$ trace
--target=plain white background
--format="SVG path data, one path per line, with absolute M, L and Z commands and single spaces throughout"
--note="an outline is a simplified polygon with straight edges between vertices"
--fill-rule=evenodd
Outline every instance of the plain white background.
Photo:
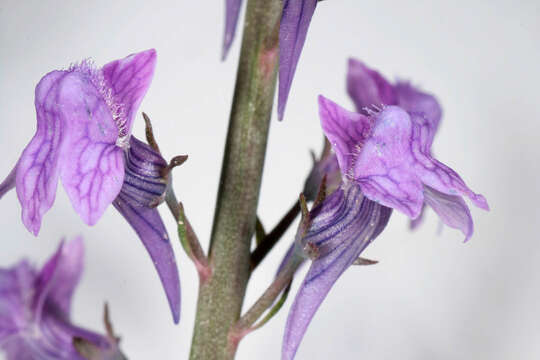
M 331 0 L 319 3 L 294 81 L 284 123 L 272 120 L 259 212 L 267 228 L 273 226 L 298 195 L 310 165 L 309 148 L 320 150 L 321 137 L 315 97 L 321 93 L 352 109 L 345 91 L 346 59 L 352 55 L 381 70 L 386 77 L 408 79 L 437 95 L 444 108 L 443 121 L 433 148 L 439 159 L 457 170 L 474 190 L 486 196 L 493 210 L 487 213 L 473 207 L 476 231 L 466 245 L 460 232 L 447 228 L 437 235 L 438 220 L 432 211 L 421 229 L 411 234 L 406 217 L 395 212 L 387 229 L 364 254 L 381 262 L 375 266 L 350 269 L 338 282 L 315 318 L 298 352 L 298 359 L 354 358 L 373 359 L 538 359 L 540 355 L 540 247 L 537 227 L 540 223 L 539 152 L 540 9 L 538 1 L 382 1 Z M 227 63 L 219 62 L 225 1 L 26 1 L 0 0 L 0 174 L 7 175 L 34 132 L 36 124 L 33 97 L 35 85 L 44 74 L 90 56 L 98 65 L 153 46 L 159 52 L 155 78 L 141 108 L 151 116 L 163 152 L 168 156 L 189 154 L 190 160 L 175 172 L 174 185 L 205 247 L 209 237 L 240 42 L 237 35 Z M 24 256 L 41 265 L 56 247 L 61 237 L 85 236 L 87 269 L 74 298 L 73 318 L 76 323 L 101 331 L 101 307 L 108 300 L 117 332 L 123 336 L 122 346 L 130 359 L 186 359 L 189 352 L 197 293 L 196 272 L 175 240 L 174 244 L 182 279 L 182 317 L 180 325 L 174 326 L 159 282 L 151 262 L 135 234 L 112 207 L 95 227 L 86 227 L 74 212 L 61 186 L 53 209 L 45 215 L 40 236 L 36 239 L 21 225 L 18 199 L 13 191 L 0 200 L 0 266 L 9 266 Z M 240 345 L 238 359 L 279 359 L 286 309 L 262 329 L 248 336 Z M 252 278 L 246 303 L 251 304 L 269 283 L 280 257 L 293 236 L 291 231 Z M 143 137 L 143 121 L 139 114 L 133 134 Z M 176 232 L 169 214 L 162 208 L 172 238 Z

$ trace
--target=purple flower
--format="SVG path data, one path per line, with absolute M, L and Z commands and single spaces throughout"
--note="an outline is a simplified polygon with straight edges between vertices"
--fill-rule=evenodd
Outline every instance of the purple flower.
M 56 359 L 83 360 L 87 358 L 82 356 L 74 346 L 74 341 L 82 341 L 91 345 L 95 351 L 91 360 L 117 360 L 124 359 L 118 348 L 117 340 L 111 336 L 104 336 L 73 325 L 70 320 L 70 311 L 72 296 L 82 274 L 84 251 L 82 239 L 78 238 L 67 243 L 62 242 L 56 252 L 39 271 L 24 260 L 10 268 L 4 269 L 0 268 L 0 347 L 6 354 L 8 360 L 25 359 Z
M 53 204 L 58 182 L 60 178 L 75 210 L 86 224 L 93 225 L 99 220 L 108 206 L 113 203 L 136 231 L 152 258 L 164 286 L 175 322 L 179 321 L 180 301 L 179 276 L 168 235 L 155 206 L 163 199 L 167 184 L 163 171 L 167 165 L 158 152 L 131 136 L 132 124 L 138 107 L 152 80 L 156 59 L 156 53 L 153 49 L 130 55 L 123 59 L 110 62 L 100 69 L 94 68 L 87 60 L 66 70 L 52 71 L 43 77 L 36 87 L 35 102 L 37 117 L 37 132 L 24 150 L 16 166 L 0 186 L 0 197 L 15 186 L 22 209 L 22 220 L 28 230 L 37 235 L 44 215 Z
M 282 120 L 295 71 L 306 39 L 308 29 L 317 4 L 318 0 L 284 0 L 279 35 L 280 58 L 279 71 L 278 108 L 278 118 Z M 240 9 L 242 0 L 226 0 L 226 20 L 223 50 L 223 59 L 225 59 L 235 34 Z
M 352 181 L 359 185 L 364 195 L 370 199 L 402 212 L 413 219 L 419 216 L 424 201 L 434 208 L 446 225 L 463 230 L 467 240 L 472 234 L 472 223 L 469 211 L 462 198 L 466 196 L 478 207 L 488 210 L 488 205 L 484 197 L 470 190 L 456 172 L 432 157 L 430 149 L 432 139 L 430 131 L 430 123 L 424 113 L 408 112 L 397 106 L 388 106 L 377 112 L 367 115 L 348 111 L 321 96 L 319 102 L 322 127 L 336 153 L 341 170 L 348 181 Z
M 433 95 L 423 92 L 406 82 L 399 82 L 392 84 L 376 71 L 368 67 L 358 60 L 350 59 L 347 80 L 347 89 L 356 106 L 357 111 L 365 115 L 369 115 L 373 108 L 386 105 L 397 105 L 409 113 L 412 121 L 418 125 L 422 138 L 422 150 L 427 156 L 431 156 L 431 147 L 442 116 L 442 110 L 437 100 Z M 410 223 L 410 227 L 414 229 L 422 222 L 425 204 L 431 206 L 446 225 L 459 229 L 464 233 L 467 240 L 473 234 L 473 222 L 468 208 L 462 198 L 454 193 L 450 193 L 424 183 L 424 201 L 419 214 L 414 216 Z
M 321 96 L 318 101 L 322 127 L 336 154 L 342 178 L 341 187 L 315 207 L 302 220 L 295 240 L 296 252 L 312 259 L 312 263 L 290 310 L 285 331 L 282 355 L 282 360 L 292 360 L 308 326 L 316 311 L 339 276 L 354 263 L 361 253 L 382 231 L 388 221 L 393 208 L 413 218 L 418 216 L 424 202 L 432 206 L 446 224 L 464 231 L 467 240 L 472 233 L 472 221 L 469 210 L 461 196 L 467 196 L 476 205 L 487 210 L 488 206 L 484 197 L 471 191 L 454 171 L 432 157 L 430 151 L 431 141 L 429 123 L 424 113 L 408 112 L 397 106 L 383 106 L 379 110 L 367 109 L 368 115 L 350 112 Z

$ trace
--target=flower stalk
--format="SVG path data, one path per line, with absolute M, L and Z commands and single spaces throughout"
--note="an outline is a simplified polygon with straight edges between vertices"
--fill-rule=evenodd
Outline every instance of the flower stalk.
M 238 344 L 244 336 L 264 325 L 280 309 L 287 297 L 294 274 L 305 259 L 294 254 L 285 266 L 279 273 L 264 293 L 238 321 L 231 330 L 229 336 L 229 352 L 233 353 L 236 351 Z M 267 315 L 259 323 L 255 323 L 269 308 L 270 310 Z M 278 296 L 283 293 L 282 298 L 272 307 Z
M 259 265 L 266 256 L 274 247 L 291 225 L 297 217 L 301 210 L 300 204 L 297 200 L 293 205 L 274 228 L 269 233 L 264 236 L 262 240 L 257 246 L 251 255 L 251 262 L 250 266 L 252 271 Z
M 209 252 L 210 277 L 200 285 L 196 319 L 190 358 L 194 360 L 220 360 L 233 359 L 235 354 L 228 349 L 228 335 L 232 326 L 238 321 L 250 272 L 250 244 L 255 228 L 257 206 L 259 195 L 277 74 L 279 26 L 282 5 L 280 0 L 249 0 L 247 7 L 242 46 L 226 143 Z
M 177 199 L 171 184 L 169 184 L 165 198 L 166 203 L 178 226 L 178 233 L 181 244 L 189 258 L 192 260 L 197 270 L 199 277 L 201 283 L 206 281 L 210 275 L 211 270 L 208 263 L 208 260 L 192 227 L 184 212 L 183 204 L 177 200 Z

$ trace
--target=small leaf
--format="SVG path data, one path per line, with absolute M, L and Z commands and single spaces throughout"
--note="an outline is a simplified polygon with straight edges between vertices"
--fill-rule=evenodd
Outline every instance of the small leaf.
M 302 220 L 305 221 L 309 220 L 309 211 L 307 207 L 307 203 L 305 197 L 303 193 L 301 193 L 299 197 L 299 200 L 301 208 L 302 216 Z
M 255 330 L 261 327 L 266 324 L 269 320 L 277 314 L 287 299 L 289 294 L 292 283 L 292 279 L 283 292 L 280 298 L 276 303 L 269 311 L 265 317 L 258 323 L 253 326 L 250 330 L 251 331 Z
M 159 147 L 155 139 L 152 126 L 150 119 L 146 113 L 142 112 L 143 117 L 145 122 L 145 128 L 146 138 L 148 143 L 152 148 L 158 152 L 160 152 Z
M 373 265 L 378 263 L 380 261 L 375 260 L 371 260 L 366 258 L 358 257 L 353 263 L 352 265 Z
M 326 189 L 327 175 L 325 174 L 322 179 L 319 188 L 317 196 L 313 205 L 313 207 L 315 207 L 321 203 L 323 202 L 326 197 Z

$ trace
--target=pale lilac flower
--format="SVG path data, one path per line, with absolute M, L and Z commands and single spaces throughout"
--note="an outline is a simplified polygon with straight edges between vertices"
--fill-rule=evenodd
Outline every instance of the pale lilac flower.
M 326 198 L 303 218 L 296 236 L 296 253 L 311 258 L 312 264 L 290 310 L 285 331 L 282 355 L 283 360 L 292 360 L 308 326 L 316 311 L 339 276 L 359 258 L 361 252 L 383 231 L 393 208 L 413 218 L 418 217 L 424 201 L 433 207 L 447 225 L 460 228 L 462 224 L 471 221 L 467 228 L 473 229 L 470 213 L 462 197 L 466 196 L 476 205 L 487 210 L 488 206 L 484 197 L 471 191 L 454 171 L 432 157 L 430 151 L 431 139 L 424 113 L 408 112 L 397 106 L 384 106 L 376 110 L 370 109 L 368 115 L 348 111 L 321 96 L 318 101 L 322 127 L 336 154 L 342 177 L 341 187 Z M 467 231 L 466 240 L 472 234 Z M 453 206 L 457 201 L 461 206 Z
M 92 360 L 118 360 L 125 359 L 119 350 L 115 337 L 102 335 L 73 325 L 70 320 L 70 311 L 73 293 L 80 279 L 83 268 L 84 249 L 82 239 L 78 238 L 67 243 L 62 242 L 55 254 L 47 261 L 40 271 L 24 260 L 10 268 L 0 268 L 0 347 L 7 356 L 7 360 L 51 360 L 55 359 L 76 360 L 84 360 L 74 346 L 74 342 L 80 340 L 92 345 L 94 352 Z
M 358 184 L 365 196 L 384 205 L 400 211 L 414 219 L 419 215 L 425 200 L 439 215 L 448 226 L 455 227 L 464 216 L 460 208 L 457 213 L 453 213 L 455 209 L 449 198 L 456 199 L 463 205 L 462 196 L 467 196 L 478 207 L 488 210 L 488 206 L 484 197 L 471 191 L 457 173 L 432 157 L 430 149 L 432 140 L 429 122 L 424 113 L 408 112 L 397 106 L 388 106 L 370 115 L 350 112 L 321 96 L 319 102 L 323 129 L 336 152 L 341 171 L 347 179 Z M 469 227 L 459 227 L 468 239 L 473 232 Z M 431 200 L 437 198 L 437 205 Z
M 387 105 L 397 105 L 411 114 L 411 119 L 419 124 L 422 132 L 424 152 L 431 156 L 431 147 L 442 116 L 442 109 L 436 98 L 432 95 L 422 91 L 405 82 L 399 82 L 392 84 L 388 81 L 377 71 L 369 68 L 364 63 L 350 58 L 347 79 L 347 89 L 356 106 L 357 111 L 366 115 L 375 108 Z M 425 201 L 418 216 L 410 220 L 411 229 L 416 228 L 422 221 L 426 204 L 433 208 L 445 224 L 451 227 L 459 229 L 464 233 L 467 240 L 473 234 L 473 222 L 468 208 L 460 196 L 438 191 L 434 188 L 424 184 L 424 195 Z
M 37 132 L 24 150 L 16 166 L 0 186 L 0 197 L 15 186 L 22 209 L 22 220 L 28 230 L 37 235 L 44 215 L 53 204 L 59 178 L 61 180 L 75 210 L 86 224 L 94 225 L 112 202 L 133 227 L 149 252 L 156 267 L 165 289 L 175 322 L 179 321 L 180 293 L 178 272 L 169 238 L 155 206 L 163 199 L 167 184 L 163 171 L 167 164 L 155 150 L 131 136 L 132 123 L 139 105 L 152 80 L 156 61 L 156 51 L 151 49 L 109 63 L 100 69 L 95 68 L 87 60 L 66 70 L 53 71 L 44 76 L 36 87 L 35 102 L 37 117 Z
M 309 26 L 317 4 L 318 0 L 284 0 L 281 20 L 280 24 L 279 41 L 280 54 L 279 65 L 278 111 L 278 118 L 282 120 L 295 71 L 305 42 Z M 226 58 L 228 51 L 233 40 L 236 29 L 238 19 L 242 0 L 226 0 L 226 13 L 225 30 L 223 46 L 223 58 Z

